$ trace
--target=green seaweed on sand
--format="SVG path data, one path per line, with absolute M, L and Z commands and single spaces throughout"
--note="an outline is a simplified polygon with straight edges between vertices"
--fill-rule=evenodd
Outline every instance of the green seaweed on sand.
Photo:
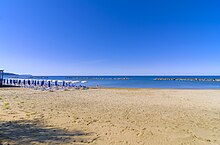
M 3 106 L 2 106 L 4 110 L 9 109 L 10 109 L 10 105 L 9 102 L 3 102 Z
M 27 117 L 29 117 L 33 115 L 37 114 L 37 112 L 33 112 L 25 111 Z

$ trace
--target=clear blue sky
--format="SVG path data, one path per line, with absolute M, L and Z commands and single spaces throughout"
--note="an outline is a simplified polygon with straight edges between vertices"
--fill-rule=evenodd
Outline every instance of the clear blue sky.
M 13 72 L 22 74 L 45 75 L 156 75 L 160 74 L 167 75 L 198 75 L 196 74 L 220 75 L 220 0 L 113 0 L 0 0 L 0 68 L 4 69 L 8 72 Z

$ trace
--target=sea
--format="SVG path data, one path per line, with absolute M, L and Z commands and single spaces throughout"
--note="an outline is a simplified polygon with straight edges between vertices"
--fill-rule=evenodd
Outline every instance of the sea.
M 198 79 L 205 80 L 216 79 L 220 79 L 220 76 L 17 76 L 17 78 L 26 79 L 31 79 L 58 80 L 87 81 L 87 86 L 96 87 L 96 86 L 108 88 L 154 88 L 173 89 L 220 89 L 220 81 L 193 81 L 191 80 Z M 171 80 L 155 80 L 158 78 L 170 78 Z M 176 78 L 173 81 L 172 79 Z M 179 79 L 183 79 L 182 81 Z

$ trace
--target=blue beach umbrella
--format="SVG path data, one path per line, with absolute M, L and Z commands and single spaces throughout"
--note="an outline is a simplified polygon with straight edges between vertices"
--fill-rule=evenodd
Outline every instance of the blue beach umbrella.
M 51 85 L 57 86 L 57 81 L 55 80 L 51 80 Z
M 81 81 L 82 84 L 83 82 L 83 84 L 88 82 L 86 81 Z
M 51 83 L 49 79 L 47 82 L 48 82 L 48 87 L 51 87 Z
M 32 85 L 34 85 L 34 80 L 32 78 L 30 81 L 31 86 Z
M 31 85 L 31 81 L 29 79 L 28 81 L 28 85 Z
M 41 86 L 45 85 L 44 84 L 44 80 L 41 81 Z
M 58 82 L 58 85 L 62 85 L 63 81 L 61 80 L 56 81 Z
M 39 79 L 38 81 L 37 79 L 37 85 L 41 84 L 40 83 Z
M 73 87 L 75 87 L 77 83 L 80 83 L 80 81 L 72 81 Z
M 67 86 L 69 86 L 70 88 L 71 81 L 66 81 Z
M 80 83 L 80 81 L 73 81 L 71 82 L 75 84 Z

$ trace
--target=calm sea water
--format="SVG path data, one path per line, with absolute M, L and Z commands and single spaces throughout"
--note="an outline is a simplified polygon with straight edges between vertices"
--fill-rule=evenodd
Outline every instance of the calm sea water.
M 90 86 L 94 86 L 98 85 L 102 87 L 123 88 L 166 88 L 195 89 L 220 89 L 220 82 L 192 81 L 157 81 L 153 79 L 158 78 L 213 78 L 220 79 L 220 76 L 33 76 L 28 78 L 37 79 L 43 79 L 64 80 L 75 80 L 84 81 L 84 80 L 88 81 L 87 85 Z M 121 78 L 128 78 L 128 80 L 121 80 Z

